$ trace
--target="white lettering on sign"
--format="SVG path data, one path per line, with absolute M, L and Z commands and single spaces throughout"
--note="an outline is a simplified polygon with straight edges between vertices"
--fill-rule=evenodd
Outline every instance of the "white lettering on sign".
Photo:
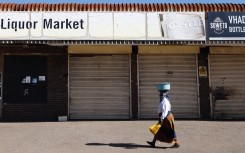
M 172 13 L 164 13 L 162 19 L 163 17 L 163 21 L 161 23 L 162 27 L 164 27 L 163 32 L 164 30 L 164 36 L 169 38 L 172 39 L 203 39 L 205 36 L 204 24 L 204 20 L 202 15 L 197 13 L 174 13 L 170 12 Z
M 245 27 L 229 27 L 229 32 L 233 33 L 234 32 L 245 32 Z
M 245 16 L 228 16 L 230 24 L 245 24 Z
M 222 29 L 227 28 L 227 23 L 210 23 L 210 28 L 213 29 Z

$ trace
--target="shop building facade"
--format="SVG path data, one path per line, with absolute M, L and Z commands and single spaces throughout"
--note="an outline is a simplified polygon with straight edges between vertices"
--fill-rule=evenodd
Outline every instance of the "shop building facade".
M 1 64 L 2 81 L 1 86 L 2 90 L 1 105 L 1 119 L 7 121 L 24 121 L 35 120 L 39 121 L 46 120 L 57 120 L 57 116 L 66 115 L 67 113 L 67 97 L 68 93 L 67 84 L 67 53 L 65 47 L 55 47 L 40 45 L 5 45 L 0 47 L 1 53 Z
M 183 119 L 245 119 L 245 102 L 243 84 L 245 77 L 244 62 L 245 56 L 243 34 L 230 38 L 226 36 L 216 36 L 210 32 L 212 28 L 210 22 L 220 25 L 226 20 L 210 19 L 216 12 L 225 13 L 221 18 L 228 17 L 230 12 L 233 16 L 244 16 L 245 4 L 1 4 L 0 8 L 2 21 L 0 53 L 0 115 L 2 121 L 50 121 L 57 120 L 59 116 L 67 116 L 69 120 L 111 119 L 115 120 L 124 119 L 150 119 L 157 118 L 157 108 L 159 100 L 155 84 L 161 82 L 171 82 L 171 95 L 172 110 L 176 118 Z M 168 38 L 164 33 L 166 29 L 157 28 L 165 26 L 164 19 L 178 13 L 187 17 L 184 21 L 180 20 L 178 25 L 169 26 Z M 175 30 L 184 26 L 188 18 L 187 24 L 191 25 L 198 37 L 192 37 L 192 33 L 185 35 Z M 24 32 L 14 27 L 16 18 L 10 17 L 16 12 L 22 14 L 19 19 L 25 22 Z M 75 15 L 70 18 L 55 18 L 61 14 L 65 16 Z M 215 27 L 216 32 L 220 32 L 225 29 Z M 43 21 L 42 28 L 37 23 Z M 82 35 L 76 32 L 80 28 Z M 195 19 L 189 19 L 190 15 Z M 243 21 L 237 25 L 243 25 Z M 10 30 L 9 34 L 4 30 Z M 154 22 L 159 19 L 160 23 Z M 71 29 L 66 31 L 65 27 Z

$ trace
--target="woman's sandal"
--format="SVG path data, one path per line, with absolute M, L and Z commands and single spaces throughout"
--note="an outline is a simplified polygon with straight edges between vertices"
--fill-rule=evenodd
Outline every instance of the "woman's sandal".
M 176 143 L 170 148 L 179 148 L 181 146 L 177 143 Z
M 153 149 L 155 147 L 155 143 L 154 145 L 153 142 L 147 141 L 147 142 Z

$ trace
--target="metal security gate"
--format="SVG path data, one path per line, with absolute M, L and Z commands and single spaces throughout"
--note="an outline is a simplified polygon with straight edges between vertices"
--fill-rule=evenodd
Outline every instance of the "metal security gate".
M 161 82 L 171 82 L 171 89 L 170 94 L 172 107 L 172 111 L 175 117 L 180 118 L 198 118 L 199 116 L 198 98 L 197 79 L 196 55 L 139 55 L 139 97 L 140 101 L 139 104 L 140 114 L 140 118 L 154 118 L 158 117 L 157 109 L 159 102 L 159 94 L 154 85 Z
M 209 59 L 210 61 L 210 77 L 212 96 L 212 102 L 213 118 L 220 119 L 245 119 L 245 90 L 244 86 L 245 78 L 245 55 L 210 55 Z
M 129 59 L 129 55 L 94 55 L 88 56 L 70 56 L 69 75 L 70 79 L 69 83 L 69 92 L 70 96 L 69 113 L 71 119 L 126 119 L 130 118 L 130 74 Z

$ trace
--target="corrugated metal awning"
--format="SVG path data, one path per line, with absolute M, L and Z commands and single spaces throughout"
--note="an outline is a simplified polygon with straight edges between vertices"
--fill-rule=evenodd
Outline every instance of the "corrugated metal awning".
M 184 12 L 198 12 L 219 11 L 226 12 L 224 11 L 231 12 L 244 12 L 245 10 L 245 4 L 221 3 L 217 4 L 217 3 L 212 4 L 192 3 L 175 4 L 165 3 L 154 3 L 142 4 L 136 3 L 118 4 L 98 3 L 100 4 L 92 3 L 88 4 L 68 3 L 51 4 L 39 3 L 20 4 L 12 3 L 0 3 L 0 11 L 118 11 L 129 12 L 133 11 L 138 12 L 169 12 L 173 11 Z

